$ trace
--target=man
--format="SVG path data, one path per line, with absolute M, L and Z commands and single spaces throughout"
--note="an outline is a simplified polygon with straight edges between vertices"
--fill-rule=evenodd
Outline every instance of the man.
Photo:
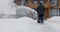
M 37 23 L 38 22 L 39 23 L 44 23 L 43 19 L 45 11 L 45 7 L 41 4 L 43 3 L 40 3 L 37 9 L 38 19 Z

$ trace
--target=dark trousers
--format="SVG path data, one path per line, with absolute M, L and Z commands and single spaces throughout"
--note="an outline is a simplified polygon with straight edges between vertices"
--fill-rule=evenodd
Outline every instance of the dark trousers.
M 44 23 L 43 16 L 45 15 L 42 14 L 40 15 L 38 15 L 38 23 Z

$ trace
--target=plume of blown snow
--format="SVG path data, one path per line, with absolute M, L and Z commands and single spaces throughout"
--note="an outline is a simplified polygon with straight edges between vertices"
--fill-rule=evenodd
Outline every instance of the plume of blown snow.
M 33 9 L 25 6 L 21 6 L 16 9 L 17 10 L 16 13 L 17 17 L 24 17 L 25 16 L 30 17 L 34 19 L 37 19 L 37 12 Z

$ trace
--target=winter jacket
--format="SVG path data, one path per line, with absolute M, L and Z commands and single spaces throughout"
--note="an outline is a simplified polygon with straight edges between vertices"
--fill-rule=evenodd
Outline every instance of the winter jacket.
M 41 5 L 42 6 L 38 6 L 37 11 L 38 15 L 44 14 L 45 12 L 45 7 Z

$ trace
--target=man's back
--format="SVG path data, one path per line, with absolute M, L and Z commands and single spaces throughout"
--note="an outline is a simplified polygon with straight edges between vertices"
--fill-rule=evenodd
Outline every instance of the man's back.
M 45 7 L 43 6 L 38 6 L 37 11 L 39 14 L 44 14 L 45 10 Z

